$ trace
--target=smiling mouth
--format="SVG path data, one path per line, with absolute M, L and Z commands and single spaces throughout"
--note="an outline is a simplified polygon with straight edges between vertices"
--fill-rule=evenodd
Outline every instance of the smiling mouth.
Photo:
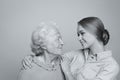
M 63 49 L 61 48 L 63 47 L 58 47 L 59 50 Z
M 62 49 L 64 47 L 61 45 L 57 47 L 59 48 L 57 49 Z
M 80 42 L 83 48 L 84 48 L 84 44 L 83 41 L 80 40 Z
M 85 44 L 81 43 L 82 47 L 84 47 L 84 45 Z

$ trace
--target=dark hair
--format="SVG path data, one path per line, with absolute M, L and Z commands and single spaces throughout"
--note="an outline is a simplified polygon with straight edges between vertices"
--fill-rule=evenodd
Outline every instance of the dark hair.
M 88 25 L 92 25 L 93 27 L 91 28 L 97 28 L 95 29 L 96 31 L 95 32 L 98 40 L 102 41 L 104 46 L 105 45 L 108 43 L 110 37 L 109 33 L 105 28 L 103 23 L 99 18 L 95 17 L 87 17 L 85 18 L 84 18 L 78 22 L 78 25 L 80 25 L 85 28 L 88 27 L 90 26 Z

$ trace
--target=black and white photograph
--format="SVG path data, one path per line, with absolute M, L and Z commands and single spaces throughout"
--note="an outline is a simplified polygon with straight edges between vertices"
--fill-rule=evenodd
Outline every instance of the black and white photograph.
M 118 0 L 0 0 L 0 58 L 0 80 L 119 80 L 120 78 L 120 38 L 119 34 L 120 30 L 120 1 Z

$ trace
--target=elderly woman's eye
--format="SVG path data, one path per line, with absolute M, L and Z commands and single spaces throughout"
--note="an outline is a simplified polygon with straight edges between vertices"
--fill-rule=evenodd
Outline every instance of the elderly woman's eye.
M 56 41 L 59 41 L 59 38 L 56 38 Z
M 60 41 L 61 41 L 61 38 L 57 39 Z

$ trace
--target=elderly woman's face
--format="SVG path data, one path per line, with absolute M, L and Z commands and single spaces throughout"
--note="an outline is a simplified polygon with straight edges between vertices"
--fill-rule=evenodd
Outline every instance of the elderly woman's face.
M 46 48 L 48 49 L 46 49 L 49 53 L 56 54 L 62 54 L 62 49 L 64 42 L 63 44 L 62 38 L 58 30 L 51 30 L 47 36 L 46 37 Z

